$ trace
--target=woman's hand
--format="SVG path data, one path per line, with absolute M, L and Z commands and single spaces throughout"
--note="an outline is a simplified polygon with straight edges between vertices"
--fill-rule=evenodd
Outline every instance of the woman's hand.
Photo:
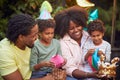
M 99 78 L 98 75 L 98 71 L 95 71 L 91 73 L 87 73 L 87 78 Z

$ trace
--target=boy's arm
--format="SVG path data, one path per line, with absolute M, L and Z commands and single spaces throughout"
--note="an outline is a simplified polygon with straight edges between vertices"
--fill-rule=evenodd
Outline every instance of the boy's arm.
M 34 65 L 34 70 L 38 70 L 43 67 L 54 67 L 55 66 L 54 63 L 53 63 L 49 61 L 43 61 L 38 64 Z

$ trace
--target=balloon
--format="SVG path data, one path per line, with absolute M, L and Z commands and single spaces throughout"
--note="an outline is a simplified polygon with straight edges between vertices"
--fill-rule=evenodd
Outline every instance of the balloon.
M 55 64 L 55 68 L 56 67 L 58 68 L 61 67 L 64 62 L 64 60 L 62 56 L 57 54 L 57 55 L 54 56 L 49 60 Z
M 92 21 L 98 19 L 98 9 L 95 10 L 91 13 L 90 13 L 89 17 L 89 21 Z
M 86 0 L 76 0 L 77 4 L 82 7 L 92 7 L 96 5 Z

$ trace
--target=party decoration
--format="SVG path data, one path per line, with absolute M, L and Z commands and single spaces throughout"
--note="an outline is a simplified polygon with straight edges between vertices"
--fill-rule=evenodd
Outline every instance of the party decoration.
M 39 19 L 43 19 L 44 20 L 48 19 L 52 19 L 50 12 L 51 14 L 52 11 L 52 7 L 48 1 L 44 1 L 41 6 L 40 10 L 40 14 L 38 18 Z
M 92 56 L 93 66 L 97 71 L 98 69 L 98 62 L 100 59 L 100 58 L 97 53 L 98 53 L 99 49 L 98 48 L 96 49 L 95 50 Z
M 99 77 L 103 77 L 106 76 L 107 78 L 111 78 L 111 77 L 115 78 L 116 76 L 116 66 L 117 68 L 116 64 L 120 59 L 117 57 L 116 57 L 111 60 L 111 63 L 108 63 L 103 60 L 105 60 L 105 56 L 103 55 L 100 56 L 100 61 L 99 65 L 98 74 Z
M 47 11 L 45 10 L 41 12 L 39 17 L 37 18 L 40 19 L 47 20 L 48 19 L 52 19 L 51 14 Z
M 55 64 L 55 67 L 59 68 L 60 67 L 61 67 L 64 62 L 64 61 L 63 57 L 57 54 L 57 55 L 54 56 L 49 60 Z
M 90 12 L 88 19 L 89 17 L 89 21 L 92 21 L 98 19 L 98 9 L 95 9 L 91 14 Z
M 95 4 L 90 2 L 86 0 L 76 0 L 77 4 L 82 7 L 91 7 L 95 6 Z
M 40 12 L 46 10 L 49 12 L 52 12 L 52 8 L 51 4 L 47 1 L 44 1 L 41 6 L 40 11 Z
M 98 53 L 99 49 L 95 49 L 94 53 L 93 54 L 93 55 L 88 57 L 88 62 L 92 70 L 94 71 L 98 70 L 98 63 L 100 59 L 97 53 Z
M 89 29 L 87 27 L 83 27 L 83 30 L 87 31 Z
M 92 63 L 93 64 L 92 60 L 92 56 L 89 56 L 88 58 L 88 62 L 92 70 L 92 71 L 96 71 L 97 70 L 93 67 Z

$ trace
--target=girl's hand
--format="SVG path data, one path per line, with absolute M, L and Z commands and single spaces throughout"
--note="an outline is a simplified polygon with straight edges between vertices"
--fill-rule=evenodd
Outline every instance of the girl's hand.
M 87 53 L 88 56 L 92 56 L 93 52 L 94 54 L 95 49 L 89 49 Z
M 105 54 L 100 50 L 99 49 L 98 54 L 99 56 L 104 55 L 105 57 Z
M 93 52 L 94 54 L 95 49 L 89 49 L 86 55 L 85 56 L 85 61 L 87 61 L 88 57 L 91 56 L 92 56 Z

